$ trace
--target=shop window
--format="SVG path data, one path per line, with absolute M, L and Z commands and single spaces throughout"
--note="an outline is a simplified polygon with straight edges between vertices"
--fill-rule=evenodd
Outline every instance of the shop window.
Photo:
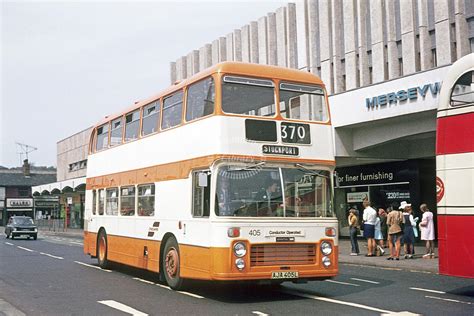
M 117 119 L 113 121 L 112 122 L 111 130 L 110 145 L 112 147 L 118 145 L 122 143 L 122 119 L 121 117 Z
M 208 78 L 194 84 L 189 87 L 187 92 L 186 115 L 186 120 L 189 121 L 212 114 L 214 110 L 215 90 L 214 86 L 214 82 L 212 78 Z
M 141 216 L 153 216 L 154 214 L 155 196 L 155 185 L 153 184 L 145 184 L 147 185 L 142 185 L 138 186 L 137 190 L 138 192 L 138 215 Z
M 193 209 L 192 207 L 193 216 L 198 217 L 208 217 L 210 213 L 210 186 L 211 176 L 209 171 L 198 171 L 193 173 L 192 182 L 193 180 Z
M 99 151 L 108 147 L 109 126 L 108 123 L 98 128 L 97 129 L 96 149 L 96 151 Z
M 117 215 L 118 213 L 118 189 L 116 188 L 111 188 L 106 190 L 106 215 Z
M 97 211 L 97 192 L 98 191 L 94 190 L 92 192 L 92 214 L 95 215 L 96 215 Z
M 98 214 L 100 215 L 104 215 L 105 197 L 105 191 L 104 189 L 100 189 L 98 192 L 99 196 L 98 207 Z
M 153 133 L 157 131 L 158 122 L 160 117 L 160 101 L 157 101 L 153 103 L 148 105 L 143 108 L 142 129 L 142 136 L 147 135 Z
M 125 118 L 125 137 L 124 141 L 126 142 L 137 139 L 138 137 L 139 128 L 140 120 L 140 115 L 139 110 L 133 112 L 126 115 Z
M 162 122 L 161 126 L 162 130 L 176 126 L 181 123 L 182 113 L 183 98 L 183 94 L 181 91 L 173 95 L 164 99 L 163 104 L 163 115 Z
M 120 215 L 123 216 L 133 216 L 135 213 L 135 186 L 128 186 L 126 187 L 122 187 L 121 189 L 120 202 Z

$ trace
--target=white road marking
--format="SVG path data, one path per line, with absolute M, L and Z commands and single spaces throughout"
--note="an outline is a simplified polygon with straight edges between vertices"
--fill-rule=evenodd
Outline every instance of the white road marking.
M 411 290 L 421 291 L 433 293 L 442 294 L 446 294 L 446 292 L 437 290 L 426 289 L 422 288 L 410 287 Z
M 327 282 L 339 284 L 344 285 L 355 286 L 357 287 L 361 285 L 351 283 L 343 282 L 332 280 L 324 280 Z
M 36 252 L 34 250 L 27 248 L 19 246 L 17 246 L 17 248 L 27 251 L 32 252 Z
M 195 298 L 202 299 L 205 297 L 192 293 L 183 291 L 178 291 L 178 293 L 179 293 L 190 296 Z
M 351 280 L 353 280 L 367 283 L 376 284 L 380 284 L 380 282 L 373 281 L 364 279 L 355 278 L 351 278 Z
M 75 244 L 83 246 L 83 243 L 75 242 L 72 241 L 68 243 Z
M 358 308 L 377 312 L 385 314 L 390 314 L 396 312 L 381 309 L 379 308 L 369 306 L 356 303 L 342 301 L 324 297 L 303 293 L 296 291 L 287 289 L 289 290 L 284 289 L 286 290 L 282 290 L 282 292 L 292 295 L 298 296 L 311 299 L 337 304 L 355 307 Z
M 65 258 L 57 256 L 56 256 L 46 253 L 40 252 L 41 255 L 43 255 L 57 259 L 63 260 Z
M 88 267 L 96 269 L 107 272 L 112 272 L 111 270 L 103 269 L 97 266 L 87 264 L 82 262 L 76 261 L 74 261 L 75 263 Z
M 162 285 L 163 284 L 156 283 L 156 285 L 162 288 L 164 288 L 170 290 L 172 289 L 168 286 Z
M 471 305 L 474 303 L 470 302 L 461 301 L 453 299 L 449 299 L 438 297 L 430 296 L 426 296 L 424 297 L 433 299 L 446 301 L 451 302 L 459 303 L 464 304 Z
M 133 279 L 141 282 L 154 285 L 156 283 L 143 279 L 134 277 Z
M 252 313 L 260 316 L 267 316 L 270 315 L 259 311 L 252 311 Z
M 11 246 L 14 246 L 14 244 L 7 242 L 4 243 Z
M 97 302 L 106 305 L 110 307 L 121 311 L 135 316 L 147 316 L 148 314 L 142 312 L 135 309 L 131 307 L 113 300 L 106 300 L 102 301 L 99 301 Z

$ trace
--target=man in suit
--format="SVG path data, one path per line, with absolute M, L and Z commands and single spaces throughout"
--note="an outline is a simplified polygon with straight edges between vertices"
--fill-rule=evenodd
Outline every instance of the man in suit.
M 277 207 L 283 203 L 281 193 L 279 189 L 279 182 L 270 178 L 266 183 L 265 188 L 260 191 L 256 198 L 259 203 L 257 213 L 258 216 L 275 216 L 274 212 L 276 211 Z

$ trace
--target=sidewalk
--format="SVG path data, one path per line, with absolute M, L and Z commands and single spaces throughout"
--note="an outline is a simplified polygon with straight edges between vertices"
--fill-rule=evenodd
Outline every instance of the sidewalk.
M 49 230 L 48 227 L 39 227 L 39 231 L 40 235 L 51 236 L 56 236 L 73 238 L 78 239 L 83 239 L 84 233 L 83 229 L 69 228 L 63 230 L 61 227 L 61 229 L 53 230 Z
M 414 259 L 403 259 L 403 246 L 401 252 L 400 261 L 385 260 L 389 257 L 389 251 L 388 247 L 384 249 L 386 255 L 378 257 L 365 257 L 367 250 L 367 242 L 364 240 L 358 240 L 359 247 L 361 252 L 358 256 L 350 256 L 351 249 L 350 240 L 348 239 L 339 239 L 339 263 L 353 264 L 367 266 L 372 266 L 399 269 L 410 270 L 424 272 L 438 273 L 438 257 L 437 248 L 435 248 L 435 259 L 421 259 L 422 255 L 425 254 L 425 247 L 420 245 L 415 245 L 415 252 Z

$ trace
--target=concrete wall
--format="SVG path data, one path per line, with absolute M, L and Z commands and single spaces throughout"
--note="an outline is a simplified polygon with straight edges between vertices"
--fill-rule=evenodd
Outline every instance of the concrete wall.
M 235 30 L 224 30 L 223 36 L 203 45 L 199 50 L 193 50 L 170 64 L 170 82 L 187 78 L 193 75 L 197 69 L 201 70 L 222 61 L 239 61 L 303 69 L 319 75 L 325 83 L 330 94 L 335 94 L 415 73 L 419 71 L 449 64 L 471 52 L 470 40 L 474 40 L 474 33 L 471 29 L 474 24 L 474 5 L 472 0 L 299 0 L 279 8 L 272 12 Z
M 80 162 L 87 159 L 88 153 L 89 142 L 92 130 L 92 127 L 57 142 L 57 181 L 61 181 L 86 176 L 86 168 L 80 169 L 76 171 L 69 171 L 69 165 Z

